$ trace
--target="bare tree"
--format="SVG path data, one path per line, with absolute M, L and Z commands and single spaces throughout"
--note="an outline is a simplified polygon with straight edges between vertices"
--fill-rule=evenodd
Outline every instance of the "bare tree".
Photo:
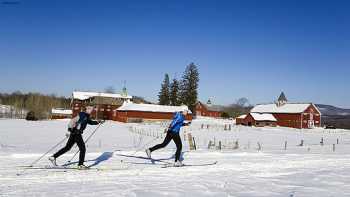
M 242 98 L 237 99 L 236 104 L 241 107 L 246 107 L 250 105 L 249 102 L 249 101 L 246 97 L 242 97 Z

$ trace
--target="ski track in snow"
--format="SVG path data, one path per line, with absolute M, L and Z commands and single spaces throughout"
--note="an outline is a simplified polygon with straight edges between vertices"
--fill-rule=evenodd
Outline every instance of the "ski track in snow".
M 210 131 L 193 133 L 198 139 L 199 151 L 189 151 L 188 143 L 184 142 L 184 163 L 194 164 L 218 161 L 217 165 L 176 168 L 160 168 L 164 163 L 156 161 L 153 163 L 149 160 L 137 157 L 145 157 L 144 146 L 154 137 L 142 136 L 141 143 L 137 143 L 141 136 L 129 131 L 129 127 L 133 125 L 113 122 L 106 122 L 88 144 L 86 157 L 87 165 L 98 164 L 93 167 L 117 168 L 121 170 L 108 170 L 102 171 L 88 170 L 84 171 L 72 170 L 25 170 L 17 166 L 27 165 L 39 157 L 51 147 L 64 137 L 67 121 L 49 121 L 29 122 L 22 120 L 0 120 L 0 141 L 7 147 L 0 147 L 0 197 L 15 196 L 144 196 L 271 196 L 284 196 L 288 197 L 305 196 L 350 196 L 350 145 L 340 144 L 336 152 L 332 152 L 329 146 L 314 146 L 298 147 L 294 145 L 300 141 L 301 137 L 316 144 L 323 135 L 327 139 L 341 137 L 342 141 L 350 141 L 349 133 L 333 134 L 325 134 L 321 131 L 314 134 L 309 132 L 302 133 L 282 128 L 248 128 L 243 128 L 239 131 L 222 132 Z M 242 148 L 235 150 L 206 150 L 204 140 L 213 137 L 219 138 L 241 139 Z M 173 162 L 174 145 L 172 141 L 167 148 L 152 153 L 153 158 L 168 162 Z M 253 148 L 249 149 L 242 147 L 248 140 L 252 143 L 259 140 L 263 145 L 263 150 L 259 152 Z M 63 164 L 73 156 L 76 148 L 57 160 L 59 164 Z M 280 144 L 286 139 L 292 144 L 287 151 L 281 150 Z M 36 166 L 50 165 L 46 156 Z M 84 134 L 85 138 L 95 127 L 90 125 Z M 160 137 L 148 146 L 154 145 L 162 141 Z M 130 155 L 135 157 L 126 157 L 118 155 Z M 310 151 L 306 151 L 307 147 L 312 147 Z

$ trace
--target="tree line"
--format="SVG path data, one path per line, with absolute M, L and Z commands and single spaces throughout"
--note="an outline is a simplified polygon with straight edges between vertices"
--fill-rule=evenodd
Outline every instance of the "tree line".
M 158 100 L 160 105 L 173 105 L 171 106 L 187 105 L 191 111 L 194 111 L 197 100 L 198 94 L 199 72 L 197 67 L 194 63 L 190 63 L 186 68 L 180 80 L 176 79 L 175 77 L 170 81 L 169 74 L 166 73 L 163 82 L 162 82 L 160 91 L 158 95 Z
M 180 80 L 179 80 L 174 77 L 171 81 L 168 73 L 165 74 L 163 82 L 161 83 L 161 87 L 158 96 L 158 103 L 161 105 L 173 105 L 171 106 L 187 105 L 192 112 L 195 112 L 195 106 L 198 100 L 198 94 L 199 72 L 197 67 L 194 63 L 190 63 L 186 68 Z M 237 99 L 233 104 L 226 106 L 222 107 L 222 118 L 237 117 L 240 115 L 249 113 L 249 112 L 252 107 L 250 104 L 248 99 L 244 97 Z
M 14 111 L 10 118 L 23 118 L 23 112 L 31 112 L 35 119 L 45 119 L 49 118 L 50 114 L 52 108 L 62 108 L 69 109 L 71 100 L 69 98 L 61 97 L 57 96 L 53 94 L 49 95 L 46 95 L 38 93 L 21 93 L 19 90 L 10 94 L 4 93 L 0 93 L 0 104 L 5 105 L 9 105 L 14 107 Z M 16 113 L 21 111 L 22 113 Z M 16 117 L 13 117 L 13 113 L 14 115 Z

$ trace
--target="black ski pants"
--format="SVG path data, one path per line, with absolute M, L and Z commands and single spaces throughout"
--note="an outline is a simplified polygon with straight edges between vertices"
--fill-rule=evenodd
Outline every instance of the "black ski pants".
M 182 143 L 181 138 L 179 134 L 180 133 L 174 133 L 170 131 L 168 131 L 166 136 L 164 140 L 161 144 L 158 144 L 150 148 L 149 150 L 152 152 L 161 148 L 163 148 L 168 145 L 171 140 L 173 140 L 176 145 L 177 148 L 175 156 L 175 162 L 179 160 L 180 158 L 181 153 L 182 149 Z
M 85 149 L 85 144 L 83 139 L 82 134 L 71 134 L 66 144 L 66 146 L 61 149 L 56 153 L 52 156 L 55 158 L 57 158 L 65 153 L 71 149 L 76 142 L 77 144 L 80 152 L 79 157 L 79 165 L 83 165 L 85 157 L 86 147 Z

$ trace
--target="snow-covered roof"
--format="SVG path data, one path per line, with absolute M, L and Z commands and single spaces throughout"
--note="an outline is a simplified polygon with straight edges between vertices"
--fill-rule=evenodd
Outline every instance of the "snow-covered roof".
M 154 112 L 168 112 L 172 113 L 181 111 L 185 110 L 189 110 L 189 113 L 191 113 L 187 106 L 183 105 L 184 106 L 168 106 L 164 105 L 146 104 L 137 104 L 130 102 L 125 102 L 122 106 L 117 109 L 117 111 L 135 111 Z
M 53 108 L 51 111 L 52 114 L 59 114 L 72 115 L 72 110 L 66 109 L 57 108 Z
M 280 106 L 279 106 L 275 104 L 263 104 L 257 105 L 250 111 L 253 113 L 301 113 L 305 111 L 310 105 L 314 105 L 310 103 L 287 103 Z M 316 106 L 313 106 L 317 109 L 315 110 L 318 110 Z
M 246 118 L 247 115 L 241 115 L 236 118 L 238 119 L 242 119 Z
M 254 113 L 250 113 L 251 115 L 254 119 L 254 120 L 259 121 L 277 121 L 275 117 L 271 114 L 266 114 Z
M 101 97 L 120 98 L 132 99 L 132 96 L 126 95 L 128 96 L 124 96 L 120 94 L 105 93 L 93 92 L 86 92 L 74 91 L 73 94 L 73 99 L 84 100 L 89 99 L 89 98 L 98 96 Z

